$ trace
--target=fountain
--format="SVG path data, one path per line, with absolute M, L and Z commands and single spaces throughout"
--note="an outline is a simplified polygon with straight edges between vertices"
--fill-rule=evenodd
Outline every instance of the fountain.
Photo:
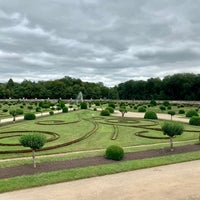
M 76 104 L 78 104 L 79 100 L 81 102 L 83 102 L 83 95 L 81 91 L 80 91 L 77 96 L 76 100 Z

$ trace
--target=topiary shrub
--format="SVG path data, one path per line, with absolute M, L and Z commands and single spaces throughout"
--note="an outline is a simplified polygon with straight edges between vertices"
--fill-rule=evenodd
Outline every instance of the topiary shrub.
M 41 112 L 41 108 L 40 107 L 36 107 L 36 112 Z
M 24 120 L 34 120 L 36 117 L 34 113 L 26 113 L 24 116 Z
M 165 107 L 171 106 L 170 105 L 169 101 L 164 101 L 163 104 Z
M 8 112 L 8 109 L 3 108 L 5 109 L 1 110 L 4 112 Z
M 81 109 L 87 109 L 87 103 L 86 102 L 82 102 L 80 105 Z
M 191 125 L 200 126 L 200 117 L 197 116 L 193 116 L 189 121 L 190 126 Z
M 49 112 L 50 115 L 54 115 L 54 112 L 52 111 Z
M 97 111 L 97 108 L 92 109 L 95 111 Z
M 110 113 L 114 113 L 114 111 L 113 107 L 107 107 L 106 110 L 109 110 Z
M 198 114 L 196 110 L 190 109 L 192 110 L 190 110 L 186 113 L 186 117 L 190 117 L 190 118 L 194 116 L 198 116 Z
M 18 108 L 17 110 L 16 108 L 16 111 L 17 115 L 21 115 L 25 112 L 23 110 Z
M 179 110 L 179 114 L 184 114 L 185 112 L 185 110 L 181 109 Z
M 67 113 L 68 111 L 68 107 L 64 107 L 62 110 L 63 113 Z
M 107 159 L 118 160 L 116 161 L 122 160 L 124 156 L 124 152 L 123 148 L 120 147 L 115 145 L 111 145 L 113 146 L 109 146 L 106 150 L 105 155 Z
M 139 106 L 138 108 L 138 112 L 146 112 L 146 108 L 142 106 Z
M 144 119 L 158 119 L 157 116 L 157 114 L 153 111 L 147 111 L 144 116 Z
M 108 105 L 108 107 L 113 107 L 111 108 L 115 109 L 115 103 L 113 102 L 109 102 Z
M 30 105 L 26 107 L 29 109 L 30 110 L 34 109 L 33 108 L 33 106 Z
M 150 101 L 150 105 L 153 106 L 157 106 L 157 102 L 153 99 Z
M 109 116 L 110 114 L 109 110 L 102 110 L 101 112 L 101 116 Z
M 167 108 L 163 105 L 162 105 L 159 107 L 161 111 L 167 110 L 165 109 Z

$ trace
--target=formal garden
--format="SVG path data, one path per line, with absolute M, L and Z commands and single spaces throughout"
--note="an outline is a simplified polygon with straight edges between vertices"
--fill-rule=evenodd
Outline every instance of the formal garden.
M 173 104 L 167 101 L 159 103 L 153 100 L 149 102 L 111 102 L 103 101 L 73 102 L 65 102 L 60 100 L 56 102 L 44 101 L 33 101 L 29 102 L 19 101 L 3 101 L 0 105 L 0 171 L 0 192 L 4 192 L 19 189 L 84 178 L 127 171 L 149 167 L 200 159 L 200 144 L 199 117 L 199 106 L 195 104 L 187 104 L 177 103 Z M 189 122 L 174 122 L 175 115 L 182 119 L 187 119 Z M 159 113 L 170 116 L 168 120 L 159 118 Z M 145 117 L 134 117 L 134 113 L 143 113 Z M 35 135 L 38 135 L 35 147 L 33 140 Z M 2 122 L 7 118 L 11 118 L 11 122 Z M 129 113 L 133 113 L 132 117 L 127 117 Z M 27 140 L 33 142 L 27 144 Z M 34 167 L 32 163 L 34 160 Z

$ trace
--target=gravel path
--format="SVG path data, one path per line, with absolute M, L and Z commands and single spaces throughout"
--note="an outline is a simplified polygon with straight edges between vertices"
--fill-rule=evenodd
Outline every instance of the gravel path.
M 105 176 L 86 179 L 64 183 L 57 184 L 17 191 L 0 194 L 0 199 L 5 200 L 95 200 L 142 200 L 173 200 L 200 200 L 199 187 L 200 161 L 192 161 L 183 163 L 164 166 L 145 169 L 128 172 Z
M 133 117 L 140 118 L 144 118 L 144 114 L 146 113 L 132 112 L 127 112 L 125 115 L 125 117 Z M 189 119 L 187 118 L 183 118 L 178 115 L 174 115 L 172 118 L 172 120 L 177 121 L 188 123 L 189 123 Z M 158 119 L 162 119 L 171 120 L 171 115 L 168 114 L 158 113 L 157 114 Z M 115 110 L 115 114 L 114 112 L 113 116 L 121 116 L 121 113 L 120 112 Z

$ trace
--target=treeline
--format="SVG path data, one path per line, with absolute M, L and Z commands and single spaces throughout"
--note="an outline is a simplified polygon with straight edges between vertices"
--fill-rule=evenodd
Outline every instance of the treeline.
M 48 81 L 44 81 L 34 82 L 26 80 L 20 83 L 15 82 L 10 78 L 7 83 L 0 83 L 0 98 L 3 99 L 9 98 L 16 99 L 23 98 L 34 99 L 32 98 L 45 99 L 49 98 L 52 99 L 60 99 L 58 98 L 67 99 L 75 99 L 80 91 L 83 93 L 83 99 L 112 99 L 135 100 L 148 100 L 152 99 L 159 100 L 200 100 L 200 75 L 187 73 L 185 74 L 175 74 L 171 76 L 167 76 L 162 80 L 159 78 L 151 78 L 146 81 L 140 80 L 139 81 L 131 80 L 127 81 L 116 86 L 111 88 L 106 87 L 103 83 L 96 83 L 84 82 L 79 79 L 69 77 L 65 77 L 61 79 Z

